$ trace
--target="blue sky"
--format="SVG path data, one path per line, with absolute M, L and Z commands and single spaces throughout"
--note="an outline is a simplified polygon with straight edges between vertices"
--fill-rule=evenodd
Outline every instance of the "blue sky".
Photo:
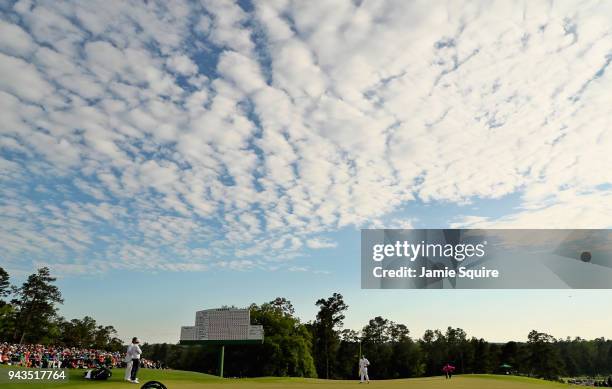
M 61 312 L 69 318 L 89 314 L 104 323 L 113 323 L 126 340 L 135 332 L 152 341 L 176 341 L 179 326 L 191 322 L 195 309 L 267 301 L 277 296 L 290 297 L 304 321 L 314 317 L 314 301 L 335 291 L 343 292 L 351 306 L 346 325 L 357 329 L 377 313 L 407 324 L 418 337 L 424 329 L 455 325 L 492 340 L 523 338 L 533 326 L 557 335 L 611 336 L 612 315 L 602 312 L 610 292 L 458 291 L 363 291 L 359 289 L 359 228 L 477 227 L 482 228 L 611 228 L 612 222 L 611 60 L 611 4 L 607 2 L 464 2 L 346 1 L 313 3 L 281 1 L 262 2 L 201 1 L 145 2 L 7 1 L 0 4 L 0 263 L 19 280 L 39 266 L 49 266 L 59 277 L 67 301 Z

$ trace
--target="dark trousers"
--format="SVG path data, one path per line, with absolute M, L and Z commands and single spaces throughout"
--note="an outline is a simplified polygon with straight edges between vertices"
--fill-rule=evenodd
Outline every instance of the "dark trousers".
M 140 364 L 140 360 L 138 359 L 132 359 L 132 363 L 131 376 L 131 380 L 135 380 L 136 378 L 137 373 L 139 369 Z

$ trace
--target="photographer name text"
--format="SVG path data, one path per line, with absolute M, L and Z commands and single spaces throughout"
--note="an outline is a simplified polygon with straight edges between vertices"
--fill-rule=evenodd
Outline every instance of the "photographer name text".
M 483 266 L 478 269 L 469 269 L 465 267 L 459 267 L 456 269 L 451 269 L 446 267 L 442 269 L 430 269 L 426 267 L 417 268 L 403 267 L 396 269 L 385 269 L 379 266 L 373 268 L 373 276 L 376 278 L 428 278 L 432 279 L 451 278 L 465 278 L 469 279 L 486 278 L 499 278 L 500 274 L 499 270 L 495 269 L 488 269 Z

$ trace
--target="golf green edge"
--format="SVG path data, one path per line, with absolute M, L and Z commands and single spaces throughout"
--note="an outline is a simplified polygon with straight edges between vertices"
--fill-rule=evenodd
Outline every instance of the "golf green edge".
M 310 388 L 314 389 L 355 388 L 366 385 L 370 388 L 378 388 L 453 389 L 526 389 L 539 387 L 556 388 L 566 388 L 567 385 L 548 381 L 516 376 L 486 375 L 460 375 L 448 380 L 443 377 L 429 377 L 405 379 L 373 381 L 369 384 L 359 384 L 358 380 L 333 380 L 275 377 L 250 378 L 246 379 L 221 378 L 206 374 L 193 372 L 173 370 L 154 370 L 142 369 L 140 376 L 140 384 L 134 384 L 123 381 L 124 369 L 113 369 L 113 376 L 107 381 L 91 381 L 83 379 L 84 370 L 69 370 L 69 380 L 57 383 L 41 382 L 7 382 L 5 373 L 0 385 L 4 389 L 39 389 L 51 388 L 82 389 L 93 388 L 99 389 L 138 388 L 144 383 L 150 380 L 155 380 L 163 383 L 170 389 L 192 389 L 204 387 L 209 389 L 224 388 L 238 388 L 279 389 L 283 388 L 296 389 Z M 2 367 L 6 369 L 11 367 Z

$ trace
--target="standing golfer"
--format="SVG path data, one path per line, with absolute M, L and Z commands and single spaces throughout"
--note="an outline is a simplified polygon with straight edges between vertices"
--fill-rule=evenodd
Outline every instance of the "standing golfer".
M 365 355 L 359 360 L 359 365 L 360 383 L 367 382 L 369 385 L 368 367 L 370 363 L 366 358 Z
M 452 378 L 452 375 L 455 369 L 456 368 L 448 363 L 442 369 L 445 374 L 447 380 Z
M 139 346 L 139 341 L 137 337 L 132 338 L 132 344 L 128 347 L 126 357 L 127 364 L 126 369 L 126 380 L 133 383 L 139 383 L 137 376 L 140 364 L 140 357 L 142 352 Z M 130 373 L 129 378 L 128 377 L 128 372 Z

